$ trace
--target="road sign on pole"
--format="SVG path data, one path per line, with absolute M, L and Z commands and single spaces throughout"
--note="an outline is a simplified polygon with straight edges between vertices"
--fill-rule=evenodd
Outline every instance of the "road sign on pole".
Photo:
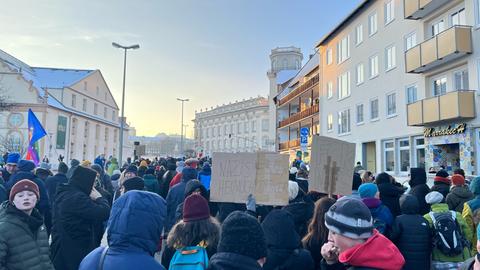
M 308 151 L 307 150 L 308 142 L 309 128 L 307 127 L 302 127 L 300 131 L 300 142 L 301 150 L 304 152 Z

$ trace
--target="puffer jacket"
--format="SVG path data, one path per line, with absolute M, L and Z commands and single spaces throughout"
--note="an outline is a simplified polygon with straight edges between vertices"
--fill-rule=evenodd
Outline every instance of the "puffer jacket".
M 209 262 L 208 270 L 262 270 L 262 268 L 255 259 L 242 255 L 234 253 L 222 252 L 213 255 Z
M 49 247 L 46 229 L 43 223 L 43 218 L 37 209 L 34 208 L 30 216 L 17 209 L 7 200 L 0 207 L 0 270 L 55 270 L 49 258 Z
M 362 200 L 364 204 L 368 207 L 374 220 L 378 220 L 384 223 L 385 224 L 385 228 L 380 228 L 376 227 L 376 229 L 380 231 L 383 235 L 388 235 L 393 224 L 394 219 L 389 209 L 389 208 L 382 204 L 382 203 L 383 202 L 376 198 L 363 198 Z M 380 229 L 384 229 L 381 232 Z
M 427 179 L 425 170 L 422 168 L 411 168 L 410 172 L 411 176 L 409 183 L 411 189 L 409 193 L 417 198 L 419 205 L 419 214 L 423 215 L 427 214 L 430 210 L 430 205 L 425 202 L 425 197 L 430 191 L 430 189 L 426 183 Z
M 461 213 L 463 212 L 464 204 L 468 201 L 470 201 L 474 197 L 473 193 L 469 190 L 467 186 L 454 186 L 449 193 L 446 198 L 446 202 L 448 205 L 450 210 L 453 210 Z
M 156 178 L 155 175 L 151 174 L 145 174 L 143 178 L 145 187 L 145 190 L 161 195 L 160 188 L 160 187 Z
M 153 257 L 157 249 L 157 245 L 160 239 L 166 214 L 166 207 L 164 199 L 158 195 L 147 191 L 138 191 L 134 190 L 126 193 L 116 200 L 112 208 L 112 213 L 108 222 L 108 243 L 109 247 L 104 260 L 103 270 L 125 270 L 129 269 L 158 270 L 164 269 Z M 94 250 L 83 259 L 78 270 L 98 270 L 98 266 L 101 255 L 106 247 L 99 247 Z M 138 220 L 141 220 L 141 226 L 138 226 Z

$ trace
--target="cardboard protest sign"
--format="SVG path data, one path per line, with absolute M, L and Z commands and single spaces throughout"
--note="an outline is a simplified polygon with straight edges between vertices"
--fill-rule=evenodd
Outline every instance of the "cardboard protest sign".
M 355 152 L 355 144 L 327 137 L 319 136 L 314 136 L 313 139 L 310 166 L 309 181 L 310 189 L 329 194 L 334 194 L 347 195 L 352 193 L 352 183 Z
M 211 201 L 224 202 L 245 203 L 248 195 L 252 194 L 255 196 L 257 204 L 274 205 L 284 205 L 288 204 L 288 156 L 275 153 L 260 152 L 256 153 L 213 153 L 212 160 L 213 163 L 210 190 L 210 197 Z

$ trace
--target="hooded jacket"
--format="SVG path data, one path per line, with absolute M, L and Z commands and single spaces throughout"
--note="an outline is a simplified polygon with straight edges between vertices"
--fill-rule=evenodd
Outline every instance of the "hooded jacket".
M 107 237 L 109 246 L 104 261 L 103 270 L 124 270 L 131 269 L 154 270 L 164 269 L 154 258 L 158 243 L 160 239 L 166 215 L 166 207 L 164 199 L 158 195 L 150 192 L 142 191 L 129 191 L 116 200 L 112 208 L 112 212 L 108 224 Z M 98 270 L 98 266 L 101 255 L 106 247 L 99 247 L 86 256 L 81 262 L 79 270 Z M 142 221 L 141 226 L 138 226 L 138 220 Z
M 371 213 L 373 219 L 375 220 L 377 219 L 382 221 L 385 223 L 386 227 L 384 232 L 381 232 L 385 235 L 387 235 L 393 224 L 393 217 L 389 209 L 389 208 L 382 204 L 382 203 L 383 202 L 376 198 L 363 198 L 362 201 L 369 209 Z
M 118 162 L 116 158 L 112 158 L 110 161 L 110 163 L 108 167 L 108 175 L 111 176 L 113 175 L 113 171 L 117 170 L 119 169 Z
M 411 180 L 410 178 L 409 184 L 411 188 L 410 193 L 416 197 L 419 205 L 419 214 L 424 215 L 430 211 L 430 205 L 425 202 L 425 196 L 431 191 L 427 184 L 427 179 L 425 170 L 422 168 L 410 168 L 410 174 Z
M 209 195 L 207 190 L 206 189 L 200 181 L 196 180 L 191 180 L 186 184 L 185 191 L 184 199 L 185 199 L 192 194 L 195 190 L 200 189 L 200 193 L 202 197 L 206 199 L 208 202 L 209 198 Z M 179 204 L 176 210 L 175 217 L 175 223 L 182 219 L 183 219 L 183 208 L 184 202 L 180 203 L 182 204 Z
M 380 195 L 380 199 L 384 205 L 390 209 L 391 213 L 394 217 L 398 216 L 401 212 L 400 213 L 399 197 L 405 192 L 402 188 L 395 185 L 390 182 L 390 177 L 387 173 L 382 173 L 377 176 L 376 181 Z
M 262 268 L 255 259 L 242 255 L 234 253 L 224 252 L 220 252 L 213 255 L 210 259 L 209 263 L 208 270 L 262 270 Z
M 199 173 L 198 176 L 198 180 L 204 185 L 207 190 L 210 190 L 211 172 L 211 168 L 209 164 L 204 164 L 203 168 L 202 169 Z
M 453 186 L 453 187 L 450 192 L 447 196 L 446 198 L 446 202 L 448 205 L 450 210 L 453 210 L 461 213 L 463 212 L 464 204 L 474 198 L 474 196 L 467 186 Z
M 47 189 L 50 206 L 53 207 L 54 202 L 57 189 L 57 188 L 60 184 L 64 184 L 68 183 L 68 180 L 65 174 L 61 173 L 58 173 L 53 176 L 48 177 L 45 182 L 45 184 Z
M 96 172 L 88 168 L 82 166 L 78 166 L 73 173 L 68 184 L 60 185 L 57 190 L 57 194 L 54 205 L 51 252 L 51 258 L 56 269 L 69 270 L 77 270 L 80 263 L 83 258 L 96 247 L 95 231 L 94 229 L 95 225 L 108 219 L 110 212 L 110 208 L 108 202 L 102 197 L 98 198 L 94 201 L 89 196 L 95 180 Z
M 310 253 L 308 250 L 302 248 L 301 244 L 300 237 L 296 231 L 295 225 L 292 217 L 286 210 L 274 210 L 269 213 L 261 225 L 265 235 L 267 247 L 267 255 L 266 262 L 263 266 L 263 270 L 286 270 L 288 269 L 293 270 L 297 269 L 302 270 L 314 270 L 314 262 Z
M 412 195 L 404 195 L 400 202 L 402 214 L 396 218 L 389 238 L 395 243 L 405 259 L 405 264 L 404 269 L 430 269 L 430 261 L 432 240 L 431 237 L 431 231 L 427 220 L 419 214 L 419 206 L 416 197 Z

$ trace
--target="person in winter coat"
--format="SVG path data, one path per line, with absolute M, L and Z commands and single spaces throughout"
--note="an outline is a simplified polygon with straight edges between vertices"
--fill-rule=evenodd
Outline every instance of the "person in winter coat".
M 184 167 L 181 164 L 182 161 L 180 161 L 180 165 L 177 165 L 177 170 L 178 172 L 178 167 L 186 168 L 191 168 L 196 170 L 199 162 L 197 159 L 191 158 L 189 159 L 187 159 L 184 163 Z M 181 173 L 177 173 L 170 183 L 170 189 L 174 186 L 182 181 L 183 177 L 183 170 L 182 168 Z
M 451 181 L 450 181 L 448 172 L 442 169 L 437 172 L 435 177 L 434 178 L 434 184 L 431 189 L 431 191 L 437 191 L 441 193 L 445 199 L 450 191 Z
M 114 171 L 119 169 L 119 167 L 117 159 L 113 157 L 110 161 L 110 163 L 107 170 L 109 176 L 112 176 Z
M 97 164 L 95 164 L 90 167 L 98 173 L 95 185 L 95 187 L 101 194 L 102 192 L 102 196 L 108 200 L 110 204 L 111 204 L 113 200 L 113 196 L 114 192 L 112 183 L 109 175 L 105 173 L 105 170 Z
M 476 270 L 480 269 L 480 242 L 478 239 L 475 244 L 474 242 L 475 250 L 472 254 L 475 254 L 475 256 L 465 261 L 461 268 L 458 269 L 463 270 Z M 477 226 L 476 231 L 476 235 L 480 235 L 480 226 Z
M 409 184 L 410 188 L 410 193 L 416 197 L 419 204 L 419 214 L 423 215 L 427 214 L 430 210 L 430 206 L 425 201 L 425 196 L 431 191 L 427 184 L 427 176 L 424 168 L 410 168 L 410 177 Z
M 314 263 L 311 255 L 309 251 L 302 248 L 300 237 L 296 231 L 292 216 L 284 210 L 273 210 L 265 218 L 261 225 L 265 235 L 267 247 L 267 256 L 266 261 L 262 268 L 265 270 L 293 270 L 297 269 L 302 270 L 314 270 Z
M 374 177 L 371 171 L 363 171 L 363 173 L 361 175 L 362 183 L 372 183 L 374 181 Z
M 306 197 L 302 190 L 300 189 L 296 198 L 290 202 L 283 209 L 290 213 L 292 215 L 295 225 L 296 230 L 302 239 L 307 233 L 308 229 L 308 225 L 313 216 L 315 206 L 313 202 L 310 197 Z M 295 184 L 297 182 L 292 182 Z
M 362 180 L 359 174 L 358 173 L 354 173 L 353 175 L 352 182 L 352 194 L 349 196 L 360 199 L 360 197 L 358 193 L 358 189 L 361 184 L 362 184 Z
M 267 255 L 267 248 L 264 233 L 261 226 L 255 218 L 246 213 L 239 211 L 234 211 L 222 223 L 219 243 L 217 249 L 217 253 L 210 258 L 209 265 L 207 269 L 212 270 L 261 270 Z
M 450 210 L 453 210 L 462 213 L 463 211 L 464 205 L 466 202 L 471 200 L 474 196 L 470 189 L 465 184 L 465 179 L 462 175 L 454 174 L 451 178 L 453 186 L 451 190 L 448 194 L 446 198 L 446 202 L 448 205 Z
M 374 228 L 384 235 L 388 236 L 390 231 L 393 224 L 393 217 L 388 207 L 382 204 L 382 202 L 379 198 L 379 193 L 378 189 L 376 185 L 372 183 L 363 183 L 359 188 L 359 193 L 363 203 L 368 207 L 371 213 L 373 220 L 374 224 Z
M 399 200 L 400 196 L 404 193 L 404 189 L 396 185 L 392 180 L 391 176 L 384 172 L 379 174 L 376 178 L 376 183 L 378 187 L 380 194 L 380 199 L 384 205 L 388 207 L 394 217 L 398 216 L 401 212 L 400 209 Z
M 432 233 L 427 220 L 419 213 L 419 206 L 418 201 L 414 195 L 408 194 L 404 194 L 400 199 L 400 204 L 402 215 L 398 216 L 395 220 L 390 237 L 392 241 L 398 248 L 405 259 L 405 264 L 404 269 L 430 269 L 431 261 L 431 251 L 432 241 L 431 237 Z
M 315 203 L 315 208 L 313 217 L 308 227 L 308 231 L 306 236 L 302 240 L 303 247 L 309 251 L 314 261 L 315 269 L 318 269 L 320 265 L 320 261 L 322 260 L 321 253 L 320 253 L 322 245 L 328 242 L 328 230 L 325 224 L 325 214 L 329 209 L 335 202 L 334 198 L 324 197 Z
M 119 179 L 121 175 L 122 174 L 120 170 L 117 170 L 113 171 L 113 173 L 111 177 L 111 181 L 114 191 L 116 191 L 119 187 Z
M 197 173 L 196 169 L 189 167 L 185 167 L 182 173 L 182 181 L 178 184 L 171 188 L 168 193 L 166 201 L 167 203 L 167 217 L 165 225 L 165 233 L 168 233 L 169 231 L 175 223 L 175 215 L 178 205 L 184 201 L 185 189 L 186 185 L 190 180 L 197 179 Z
M 10 176 L 16 172 L 17 168 L 17 163 L 19 162 L 20 158 L 20 154 L 18 153 L 9 153 L 6 159 L 6 162 L 5 167 L 2 171 L 2 176 L 5 182 L 5 183 L 9 182 Z
M 143 191 L 129 191 L 114 202 L 112 208 L 112 212 L 108 221 L 107 237 L 108 241 L 108 248 L 104 247 L 98 247 L 87 255 L 82 261 L 78 270 L 100 270 L 98 268 L 102 254 L 105 253 L 103 264 L 103 270 L 124 270 L 131 269 L 154 270 L 162 270 L 164 269 L 154 258 L 158 243 L 160 239 L 166 215 L 166 205 L 164 199 L 154 193 Z M 141 220 L 141 226 L 137 225 L 139 220 Z
M 209 197 L 208 191 L 206 189 L 200 181 L 196 180 L 191 180 L 187 182 L 185 189 L 185 199 L 191 195 L 195 193 L 195 194 L 199 194 L 208 201 Z M 182 202 L 182 203 L 178 205 L 175 215 L 175 222 L 182 220 L 183 216 L 184 202 Z
M 465 203 L 462 215 L 471 231 L 475 231 L 476 227 L 479 225 L 480 221 L 480 177 L 475 177 L 472 181 L 469 186 L 470 190 L 474 195 L 475 197 L 471 200 Z M 475 244 L 479 236 L 474 234 L 472 242 L 472 250 L 474 253 L 476 249 Z
M 68 181 L 66 175 L 68 171 L 68 167 L 64 162 L 60 162 L 58 168 L 58 173 L 53 176 L 48 177 L 45 182 L 46 187 L 48 194 L 49 202 L 52 207 L 54 203 L 56 192 L 58 185 L 62 184 L 66 184 Z
M 371 215 L 369 209 L 360 200 L 349 197 L 342 197 L 332 206 L 325 216 L 325 222 L 329 232 L 328 242 L 322 246 L 321 253 L 323 258 L 320 269 L 325 270 L 336 269 L 385 269 L 398 270 L 402 269 L 405 261 L 402 255 L 396 246 L 384 236 L 374 229 Z
M 457 269 L 463 262 L 471 257 L 470 246 L 465 246 L 463 253 L 456 256 L 449 256 L 443 253 L 435 246 L 432 252 L 432 268 L 436 269 L 442 267 L 444 267 L 440 269 L 447 269 L 446 267 L 451 267 L 449 269 Z M 443 195 L 439 192 L 433 191 L 426 195 L 426 199 L 427 203 L 431 204 L 431 211 L 423 217 L 427 220 L 432 231 L 435 229 L 431 215 L 442 213 L 449 212 L 448 206 L 446 203 L 442 203 L 444 200 Z M 461 215 L 461 213 L 456 212 L 456 221 L 460 228 L 460 232 L 467 242 L 472 243 L 473 235 L 471 230 Z
M 176 174 L 177 174 L 175 162 L 171 159 L 167 161 L 167 170 L 162 177 L 162 179 L 160 187 L 161 193 L 160 195 L 164 198 L 166 198 L 167 195 L 169 190 L 170 183 Z
M 306 194 L 309 190 L 308 173 L 306 166 L 301 166 L 297 173 L 296 177 L 294 181 L 298 184 L 300 189 Z
M 90 252 L 97 247 L 95 244 L 95 233 L 94 228 L 95 224 L 102 222 L 108 219 L 110 212 L 110 208 L 108 203 L 94 187 L 95 178 L 97 173 L 92 169 L 81 166 L 77 166 L 67 184 L 61 185 L 57 188 L 57 194 L 54 205 L 51 251 L 51 258 L 56 269 L 69 270 L 77 270 L 82 259 Z
M 43 162 L 38 165 L 40 166 L 35 169 L 35 176 L 45 182 L 45 181 L 48 177 L 53 175 L 51 171 L 51 165 L 45 162 Z
M 198 179 L 204 186 L 207 190 L 210 190 L 211 172 L 211 168 L 209 163 L 207 162 L 205 162 L 201 170 L 198 175 Z
M 152 168 L 148 168 L 150 169 L 147 169 L 144 176 L 143 177 L 145 188 L 145 190 L 155 193 L 159 195 L 160 195 L 160 187 L 157 180 L 156 176 L 153 174 L 155 174 L 155 170 Z
M 0 269 L 19 270 L 54 270 L 54 269 L 49 257 L 49 249 L 48 238 L 45 226 L 43 224 L 43 217 L 35 207 L 40 195 L 38 186 L 27 178 L 16 183 L 12 188 L 9 200 L 4 202 L 0 207 Z

